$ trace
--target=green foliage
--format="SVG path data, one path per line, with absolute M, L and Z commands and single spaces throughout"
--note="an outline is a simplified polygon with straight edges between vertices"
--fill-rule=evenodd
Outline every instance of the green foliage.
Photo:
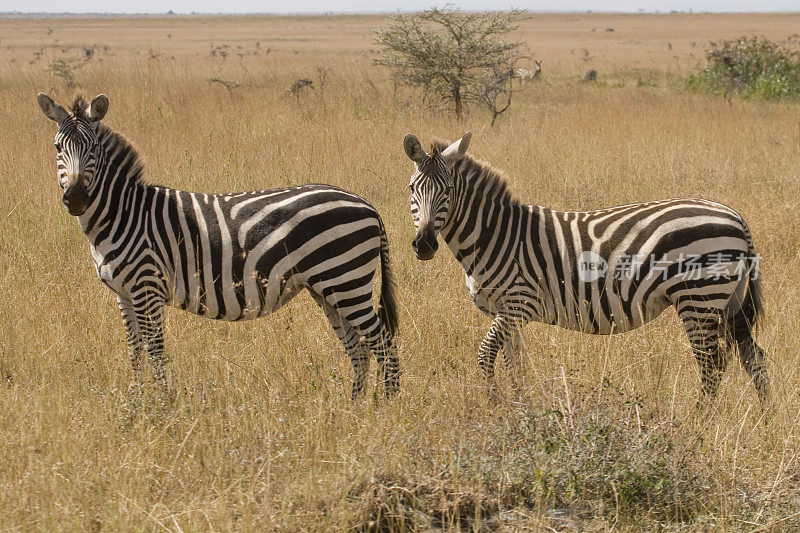
M 77 86 L 77 81 L 75 75 L 75 71 L 85 65 L 88 60 L 81 57 L 63 57 L 54 59 L 50 62 L 47 71 L 51 74 L 62 79 L 65 83 L 67 87 L 71 88 Z
M 794 35 L 783 45 L 760 36 L 742 37 L 732 41 L 724 41 L 707 53 L 706 66 L 699 72 L 690 77 L 688 83 L 691 88 L 723 93 L 727 96 L 734 92 L 745 98 L 779 99 L 788 98 L 796 98 L 800 96 L 800 36 Z

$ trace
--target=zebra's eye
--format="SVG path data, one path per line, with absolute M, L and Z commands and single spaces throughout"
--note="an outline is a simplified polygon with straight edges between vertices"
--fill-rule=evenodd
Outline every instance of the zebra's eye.
M 61 151 L 61 144 L 57 142 L 54 145 L 56 150 L 59 151 Z

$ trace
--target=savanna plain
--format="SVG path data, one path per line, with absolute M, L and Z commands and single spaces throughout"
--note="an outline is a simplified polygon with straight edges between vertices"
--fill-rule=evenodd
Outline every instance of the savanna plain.
M 531 58 L 542 60 L 542 78 L 515 95 L 511 108 L 490 128 L 490 115 L 475 107 L 459 123 L 447 107 L 394 84 L 388 71 L 372 63 L 378 53 L 372 33 L 388 22 L 383 16 L 280 17 L 0 18 L 0 515 L 2 530 L 175 531 L 220 530 L 607 530 L 796 530 L 800 525 L 800 283 L 800 108 L 797 103 L 745 100 L 688 91 L 684 79 L 701 65 L 711 42 L 755 33 L 780 41 L 800 27 L 800 15 L 649 15 L 535 14 L 509 37 L 527 42 Z M 400 301 L 401 394 L 387 402 L 371 377 L 368 398 L 350 401 L 351 365 L 322 314 L 304 294 L 277 313 L 254 322 L 229 324 L 168 310 L 165 338 L 175 399 L 166 409 L 154 399 L 132 414 L 126 401 L 131 375 L 121 319 L 112 295 L 96 277 L 85 238 L 62 204 L 55 174 L 54 128 L 35 103 L 40 90 L 67 105 L 77 95 L 108 94 L 111 104 L 105 122 L 132 142 L 143 156 L 148 181 L 176 188 L 213 192 L 261 189 L 313 182 L 333 183 L 367 198 L 381 212 L 387 228 Z M 460 267 L 445 248 L 429 263 L 414 259 L 407 186 L 413 168 L 402 149 L 403 136 L 454 139 L 472 129 L 470 153 L 504 171 L 514 194 L 525 202 L 574 211 L 678 196 L 704 197 L 734 207 L 750 224 L 760 259 L 767 314 L 758 340 L 767 353 L 774 399 L 765 412 L 738 361 L 730 363 L 717 401 L 704 412 L 696 409 L 700 374 L 673 309 L 634 333 L 601 338 L 532 323 L 524 331 L 525 376 L 519 391 L 510 387 L 501 366 L 498 396 L 487 397 L 476 361 L 477 348 L 490 323 L 471 303 Z M 579 82 L 589 67 L 598 70 L 597 83 Z M 292 84 L 305 77 L 314 85 L 291 93 Z

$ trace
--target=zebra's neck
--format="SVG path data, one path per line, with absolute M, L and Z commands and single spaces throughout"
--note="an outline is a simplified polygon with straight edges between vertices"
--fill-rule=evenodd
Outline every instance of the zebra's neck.
M 126 209 L 130 209 L 134 200 L 144 194 L 147 187 L 142 181 L 142 163 L 135 149 L 120 135 L 99 123 L 97 131 L 99 145 L 94 182 L 87 211 L 78 217 L 82 229 L 92 243 L 124 213 Z
M 464 156 L 456 165 L 453 171 L 454 181 L 448 217 L 441 231 L 444 240 L 469 277 L 485 278 L 487 262 L 494 252 L 500 252 L 506 256 L 512 251 L 507 248 L 519 242 L 519 234 L 526 221 L 522 220 L 529 217 L 529 211 L 511 196 L 503 178 L 488 166 L 473 160 L 468 156 Z

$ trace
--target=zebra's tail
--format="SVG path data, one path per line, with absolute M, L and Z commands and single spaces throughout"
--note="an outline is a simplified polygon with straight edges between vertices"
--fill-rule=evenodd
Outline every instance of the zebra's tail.
M 746 341 L 755 334 L 764 315 L 763 296 L 759 271 L 759 257 L 755 250 L 751 234 L 745 223 L 744 228 L 748 243 L 748 250 L 745 257 L 748 275 L 746 288 L 743 297 L 740 302 L 732 302 L 728 305 L 738 304 L 739 309 L 727 321 L 726 336 L 729 343 L 740 343 Z
M 397 303 L 395 294 L 396 286 L 391 266 L 388 240 L 382 219 L 378 215 L 378 219 L 380 230 L 380 248 L 381 270 L 381 291 L 379 301 L 378 315 L 381 321 L 387 328 L 393 337 L 396 333 L 398 326 Z

